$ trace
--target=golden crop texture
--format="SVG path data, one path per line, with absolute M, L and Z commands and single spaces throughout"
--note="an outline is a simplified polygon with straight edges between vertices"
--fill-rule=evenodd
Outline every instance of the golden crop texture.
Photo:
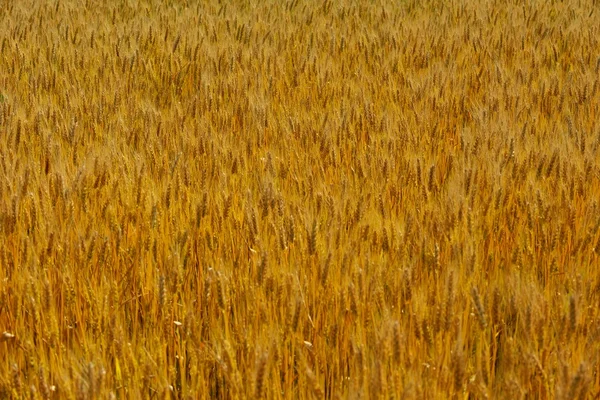
M 189 398 L 218 399 L 541 398 L 582 399 L 600 396 L 600 8 L 596 1 L 410 0 L 261 0 L 207 1 L 147 0 L 2 0 L 0 14 L 0 398 Z

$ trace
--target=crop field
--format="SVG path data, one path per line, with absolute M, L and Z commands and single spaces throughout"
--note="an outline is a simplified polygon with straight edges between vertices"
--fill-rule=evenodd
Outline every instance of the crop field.
M 600 387 L 600 6 L 597 1 L 387 0 L 196 1 L 156 0 L 0 0 L 0 399 L 176 398 L 181 399 L 446 399 L 599 398 Z

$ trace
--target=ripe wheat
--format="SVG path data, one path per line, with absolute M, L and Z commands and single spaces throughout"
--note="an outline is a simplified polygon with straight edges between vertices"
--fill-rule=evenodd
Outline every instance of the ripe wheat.
M 389 1 L 343 0 L 237 1 L 135 0 L 130 1 L 2 0 L 0 18 L 0 333 L 0 398 L 391 398 L 583 398 L 599 396 L 600 340 L 600 155 L 600 18 L 595 1 Z

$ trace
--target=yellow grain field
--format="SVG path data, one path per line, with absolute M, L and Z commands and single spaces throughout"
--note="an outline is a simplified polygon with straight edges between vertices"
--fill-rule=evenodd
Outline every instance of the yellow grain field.
M 336 399 L 597 398 L 600 394 L 600 9 L 597 1 L 387 0 L 236 0 L 232 1 L 136 0 L 2 0 L 0 12 L 0 398 L 64 399 L 125 398 L 230 399 Z

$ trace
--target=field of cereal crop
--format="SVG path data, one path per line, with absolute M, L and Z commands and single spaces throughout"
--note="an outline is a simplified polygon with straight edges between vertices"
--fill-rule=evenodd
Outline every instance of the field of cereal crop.
M 387 0 L 195 1 L 171 0 L 0 0 L 0 398 L 73 399 L 113 398 L 302 399 L 598 398 L 600 392 L 600 10 L 597 1 Z

